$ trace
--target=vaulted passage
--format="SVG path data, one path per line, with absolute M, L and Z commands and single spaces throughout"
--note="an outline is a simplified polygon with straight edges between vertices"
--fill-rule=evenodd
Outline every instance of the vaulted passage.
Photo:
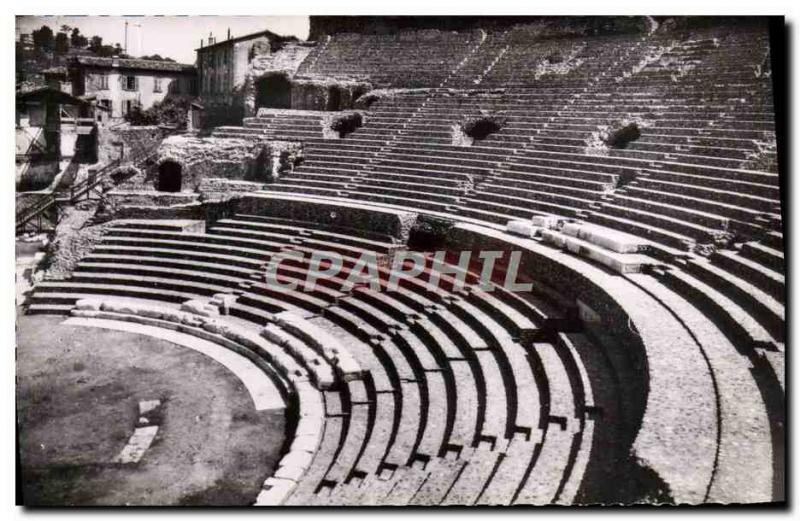
M 162 192 L 178 192 L 181 190 L 182 180 L 182 169 L 181 165 L 173 161 L 166 161 L 159 166 L 158 188 L 157 189 Z
M 266 75 L 256 81 L 256 107 L 283 108 L 291 108 L 291 84 L 286 75 L 282 73 Z

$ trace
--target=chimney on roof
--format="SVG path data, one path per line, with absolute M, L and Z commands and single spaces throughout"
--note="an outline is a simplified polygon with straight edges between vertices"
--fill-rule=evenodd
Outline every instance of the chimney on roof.
M 228 28 L 227 31 L 227 39 L 229 40 L 231 39 L 231 35 L 230 28 Z
M 208 41 L 208 45 L 214 45 L 215 41 L 215 40 L 212 35 L 212 32 L 209 33 Z
M 204 39 L 201 38 L 200 44 L 200 48 L 202 48 L 204 44 Z

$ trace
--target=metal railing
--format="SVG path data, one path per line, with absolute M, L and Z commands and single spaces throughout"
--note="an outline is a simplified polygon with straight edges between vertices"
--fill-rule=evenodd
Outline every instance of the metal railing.
M 70 186 L 68 197 L 64 197 L 64 192 L 52 192 L 44 196 L 42 201 L 17 213 L 16 218 L 16 230 L 20 231 L 24 226 L 36 217 L 40 217 L 53 207 L 57 210 L 59 203 L 68 204 L 73 204 L 81 200 L 85 196 L 89 196 L 94 189 L 105 182 L 112 171 L 125 162 L 137 167 L 152 159 L 158 153 L 154 151 L 143 151 L 128 157 L 115 160 L 104 165 L 99 169 L 89 171 L 89 175 L 81 182 Z

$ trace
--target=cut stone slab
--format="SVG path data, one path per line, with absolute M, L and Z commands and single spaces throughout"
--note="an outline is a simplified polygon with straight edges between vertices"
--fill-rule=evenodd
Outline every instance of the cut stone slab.
M 114 462 L 123 464 L 138 463 L 152 443 L 158 431 L 158 426 L 137 427 L 126 445 L 115 459 Z
M 161 405 L 161 401 L 156 399 L 157 400 L 145 400 L 139 402 L 139 415 L 143 415 L 155 409 Z
M 617 253 L 635 253 L 643 251 L 650 242 L 633 235 L 599 226 L 582 223 L 567 223 L 562 228 L 561 232 L 566 235 L 580 239 Z
M 524 220 L 516 220 L 512 221 L 508 221 L 506 225 L 506 231 L 510 233 L 528 238 L 534 238 L 537 234 L 539 228 L 533 225 L 530 221 Z
M 86 310 L 99 311 L 102 305 L 102 301 L 95 299 L 82 299 L 78 300 L 75 306 L 75 309 L 80 310 Z
M 256 499 L 255 506 L 277 506 L 282 504 L 296 486 L 296 483 L 290 480 L 270 477 L 264 483 L 261 491 Z
M 548 229 L 555 228 L 558 222 L 557 217 L 553 216 L 533 216 L 531 219 L 531 224 L 535 227 L 544 228 Z
M 202 316 L 209 317 L 219 315 L 219 309 L 214 306 L 199 300 L 188 300 L 182 304 L 180 310 L 186 312 Z

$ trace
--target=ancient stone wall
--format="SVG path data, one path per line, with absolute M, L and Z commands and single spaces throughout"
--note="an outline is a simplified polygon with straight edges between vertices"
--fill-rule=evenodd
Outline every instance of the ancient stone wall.
M 257 45 L 253 49 L 254 55 L 249 63 L 242 91 L 242 97 L 244 116 L 248 117 L 254 115 L 256 111 L 256 83 L 259 78 L 270 72 L 284 72 L 291 78 L 294 74 L 313 48 L 303 42 L 287 43 L 281 50 L 271 53 L 268 45 L 261 50 Z
M 158 150 L 157 165 L 173 160 L 182 167 L 182 192 L 197 192 L 203 181 L 211 178 L 258 182 L 267 182 L 269 162 L 265 156 L 264 145 L 253 141 L 238 139 L 227 139 L 208 137 L 182 136 L 171 136 L 162 142 Z M 157 169 L 150 178 L 154 183 L 157 176 Z
M 198 188 L 199 192 L 205 196 L 212 194 L 237 194 L 261 190 L 264 188 L 264 184 L 255 182 L 234 180 L 215 178 L 202 179 Z
M 131 126 L 126 124 L 115 127 L 102 127 L 98 129 L 97 140 L 98 154 L 98 163 L 103 164 L 118 159 L 122 150 L 124 150 L 124 156 L 128 157 L 132 154 L 146 150 L 155 150 L 164 138 L 164 131 L 157 126 Z
M 372 85 L 367 82 L 325 78 L 317 79 L 296 79 L 292 81 L 291 100 L 291 109 L 308 110 L 318 110 L 339 111 L 353 108 L 358 97 L 372 89 Z
M 366 207 L 357 203 L 347 204 L 339 202 L 328 202 L 321 200 L 304 199 L 300 200 L 288 197 L 255 195 L 245 197 L 239 202 L 238 211 L 244 213 L 289 219 L 318 225 L 328 228 L 336 228 L 345 230 L 351 234 L 362 236 L 389 236 L 401 243 L 406 243 L 411 230 L 417 220 L 418 213 L 391 209 L 380 209 L 373 207 Z

